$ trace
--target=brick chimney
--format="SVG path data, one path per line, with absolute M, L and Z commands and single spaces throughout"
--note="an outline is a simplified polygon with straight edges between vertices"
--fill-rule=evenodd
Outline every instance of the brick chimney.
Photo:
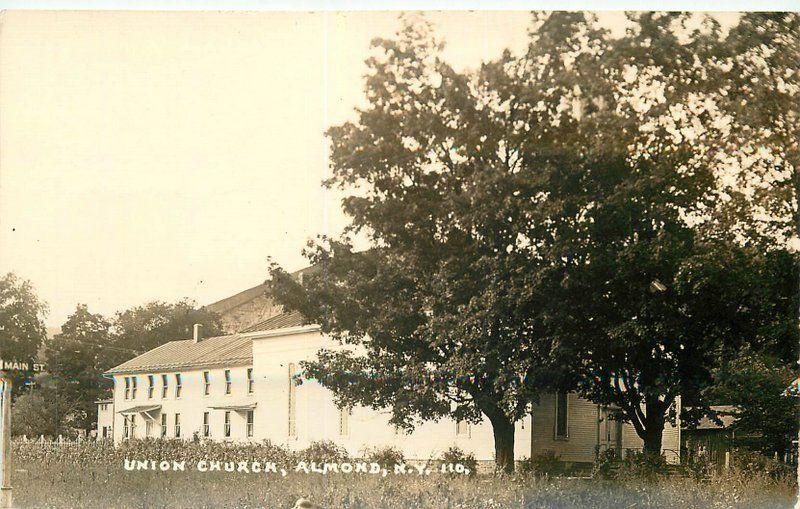
M 193 342 L 196 343 L 200 342 L 202 339 L 202 324 L 194 324 L 193 329 Z

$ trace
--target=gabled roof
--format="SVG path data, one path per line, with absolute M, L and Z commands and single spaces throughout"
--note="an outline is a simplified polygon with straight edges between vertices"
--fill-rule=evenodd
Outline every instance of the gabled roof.
M 283 329 L 303 325 L 303 319 L 299 312 L 287 312 L 267 319 L 252 326 L 241 333 L 205 338 L 196 343 L 192 339 L 169 342 L 123 363 L 105 372 L 108 375 L 127 373 L 146 373 L 226 366 L 237 366 L 252 365 L 253 359 L 251 334 L 245 336 L 246 333 Z
M 196 343 L 192 339 L 169 342 L 123 363 L 107 371 L 106 374 L 169 371 L 188 368 L 246 365 L 252 364 L 252 342 L 250 338 L 243 337 L 239 334 L 205 338 Z
M 290 312 L 287 312 L 268 318 L 242 330 L 241 332 L 244 333 L 279 329 L 299 326 L 303 325 L 303 319 L 301 314 L 295 310 Z

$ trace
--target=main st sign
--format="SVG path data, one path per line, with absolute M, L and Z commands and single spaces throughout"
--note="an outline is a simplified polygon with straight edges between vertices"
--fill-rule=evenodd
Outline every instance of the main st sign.
M 45 364 L 26 361 L 8 360 L 0 358 L 0 371 L 18 371 L 38 373 L 45 371 Z

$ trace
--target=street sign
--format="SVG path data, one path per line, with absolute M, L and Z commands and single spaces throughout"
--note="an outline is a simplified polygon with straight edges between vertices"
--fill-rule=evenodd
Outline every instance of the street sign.
M 44 372 L 46 367 L 44 363 L 40 363 L 29 361 L 25 361 L 6 359 L 0 358 L 0 371 L 21 371 L 38 373 L 40 372 Z

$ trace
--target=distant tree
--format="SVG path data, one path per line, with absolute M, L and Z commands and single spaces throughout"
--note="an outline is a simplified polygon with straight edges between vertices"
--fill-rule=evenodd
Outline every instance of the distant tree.
M 140 353 L 150 350 L 168 342 L 192 337 L 194 324 L 198 323 L 203 325 L 203 336 L 210 337 L 224 333 L 217 315 L 203 308 L 197 308 L 196 304 L 189 300 L 183 300 L 173 303 L 155 301 L 117 313 L 114 319 L 113 326 L 114 347 L 118 349 L 115 358 L 118 364 Z
M 47 309 L 47 305 L 38 299 L 30 282 L 21 279 L 13 273 L 8 273 L 0 279 L 0 358 L 28 362 L 37 360 L 37 354 L 40 347 L 46 338 L 46 331 L 44 319 Z M 12 380 L 15 387 L 20 387 L 27 375 L 19 373 L 12 373 Z
M 769 455 L 777 453 L 779 457 L 790 451 L 797 432 L 797 399 L 783 395 L 786 388 L 797 376 L 794 367 L 768 355 L 755 353 L 750 348 L 744 348 L 737 357 L 719 368 L 715 373 L 716 384 L 711 388 L 711 395 L 718 404 L 734 405 L 734 410 L 729 414 L 736 419 L 729 429 L 735 433 L 737 445 L 745 445 Z
M 70 422 L 76 414 L 76 408 L 74 403 L 66 399 L 53 385 L 39 382 L 37 387 L 17 398 L 12 407 L 12 416 L 11 423 L 13 435 L 18 436 L 25 435 L 29 437 L 37 437 L 41 435 L 55 437 L 59 435 L 69 436 L 74 432 Z
M 48 373 L 52 377 L 53 389 L 57 397 L 71 404 L 72 411 L 67 424 L 79 429 L 90 430 L 96 425 L 97 408 L 95 403 L 111 383 L 103 379 L 102 374 L 107 367 L 109 351 L 107 347 L 110 341 L 110 323 L 103 315 L 90 313 L 86 305 L 80 303 L 74 312 L 61 327 L 61 332 L 48 342 L 45 351 Z

